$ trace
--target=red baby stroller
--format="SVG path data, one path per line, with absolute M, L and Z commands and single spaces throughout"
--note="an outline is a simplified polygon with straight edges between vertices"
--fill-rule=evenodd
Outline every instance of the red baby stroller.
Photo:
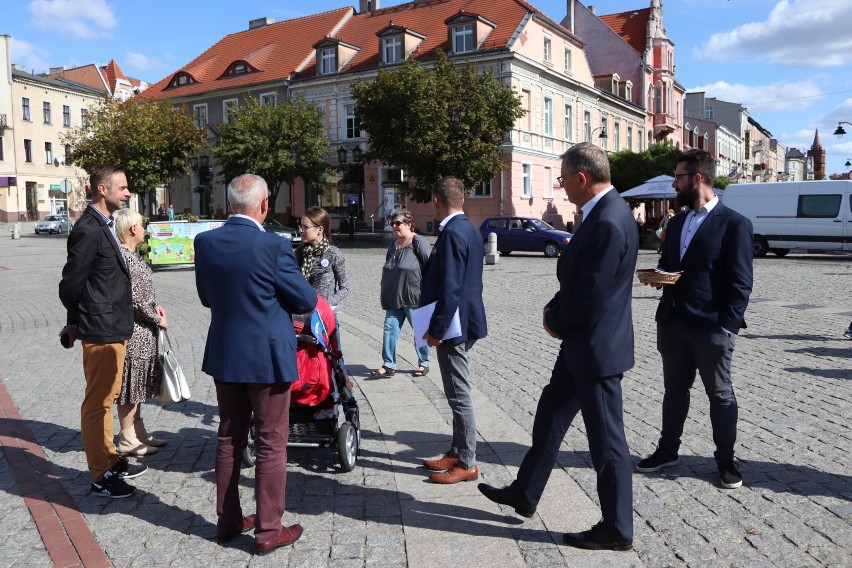
M 300 379 L 291 385 L 290 425 L 288 447 L 329 447 L 337 450 L 344 473 L 354 469 L 359 452 L 360 438 L 359 409 L 352 393 L 352 383 L 339 349 L 339 334 L 334 313 L 326 301 L 318 295 L 317 307 L 311 313 L 294 316 L 294 328 L 297 338 L 297 365 Z M 243 454 L 243 463 L 247 466 L 254 466 L 256 459 L 254 423 L 249 430 L 248 444 Z

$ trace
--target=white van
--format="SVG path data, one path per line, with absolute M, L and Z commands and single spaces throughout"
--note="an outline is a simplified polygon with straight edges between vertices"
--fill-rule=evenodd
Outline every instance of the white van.
M 761 257 L 770 251 L 779 256 L 784 256 L 792 249 L 802 249 L 826 251 L 852 251 L 852 181 L 844 180 L 730 184 L 726 188 L 723 200 L 724 205 L 751 219 L 754 231 L 754 256 Z

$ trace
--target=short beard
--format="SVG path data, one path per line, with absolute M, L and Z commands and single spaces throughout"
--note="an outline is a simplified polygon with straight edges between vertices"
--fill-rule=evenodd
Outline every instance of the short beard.
M 696 187 L 693 180 L 689 179 L 687 188 L 677 193 L 676 200 L 679 207 L 687 207 L 692 208 L 694 203 L 698 201 L 699 195 L 698 189 Z

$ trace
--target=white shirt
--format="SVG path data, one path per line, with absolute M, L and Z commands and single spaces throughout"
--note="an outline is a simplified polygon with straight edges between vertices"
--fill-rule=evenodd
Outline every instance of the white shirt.
M 232 217 L 237 217 L 250 220 L 257 226 L 260 230 L 265 232 L 265 230 L 261 224 L 255 219 L 246 215 L 242 214 L 233 214 Z
M 714 197 L 696 212 L 692 209 L 687 213 L 680 239 L 680 259 L 682 260 L 687 249 L 691 241 L 698 229 L 705 219 L 709 216 L 709 212 L 719 203 L 718 197 Z
M 462 215 L 464 211 L 457 211 L 459 212 L 452 213 L 450 214 L 441 221 L 439 225 L 439 231 L 441 231 L 449 221 L 449 220 L 458 215 Z
M 581 208 L 583 219 L 586 219 L 591 212 L 595 206 L 605 194 L 614 189 L 612 185 L 592 197 L 586 204 L 584 204 Z

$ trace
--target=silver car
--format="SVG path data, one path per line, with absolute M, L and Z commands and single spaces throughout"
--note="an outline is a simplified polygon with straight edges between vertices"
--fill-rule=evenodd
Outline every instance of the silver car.
M 263 226 L 266 231 L 278 234 L 280 236 L 289 240 L 294 245 L 301 243 L 301 237 L 299 232 L 294 228 L 285 226 L 276 220 L 272 219 L 267 219 Z
M 70 229 L 70 225 L 68 217 L 64 215 L 49 215 L 38 221 L 35 227 L 35 234 L 46 233 L 68 233 Z

